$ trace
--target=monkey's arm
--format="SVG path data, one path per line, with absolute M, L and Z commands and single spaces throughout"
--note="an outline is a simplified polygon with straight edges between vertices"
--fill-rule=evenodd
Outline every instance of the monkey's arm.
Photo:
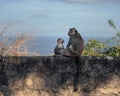
M 66 47 L 68 48 L 71 44 L 71 39 L 69 39 L 69 41 Z
M 59 46 L 57 45 L 54 50 L 54 54 L 59 55 L 60 55 L 63 50 L 64 50 L 64 46 L 61 47 L 63 48 L 59 48 Z
M 58 50 L 59 51 L 58 46 L 57 45 L 54 50 L 54 54 L 59 54 Z

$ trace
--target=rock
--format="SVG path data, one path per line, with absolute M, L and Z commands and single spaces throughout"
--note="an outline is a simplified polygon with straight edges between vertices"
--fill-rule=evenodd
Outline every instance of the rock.
M 80 61 L 78 65 L 76 63 L 75 58 L 58 56 L 41 56 L 37 57 L 7 57 L 3 58 L 6 59 L 7 63 L 3 66 L 1 62 L 0 63 L 0 96 L 75 96 L 80 96 L 78 95 L 85 96 L 113 96 L 110 94 L 117 94 L 114 96 L 119 96 L 120 94 L 119 89 L 120 91 L 120 57 L 111 57 L 113 58 L 105 57 L 97 57 L 87 56 L 81 57 L 79 61 Z M 118 90 L 115 92 L 107 92 L 109 89 L 114 91 L 116 89 Z M 77 88 L 76 92 L 73 92 L 73 88 L 74 89 Z M 103 88 L 105 88 L 106 92 L 104 92 Z

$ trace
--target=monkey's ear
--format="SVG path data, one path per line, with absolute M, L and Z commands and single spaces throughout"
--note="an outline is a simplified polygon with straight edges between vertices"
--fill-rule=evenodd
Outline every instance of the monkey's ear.
M 77 30 L 75 28 L 75 33 L 77 33 Z

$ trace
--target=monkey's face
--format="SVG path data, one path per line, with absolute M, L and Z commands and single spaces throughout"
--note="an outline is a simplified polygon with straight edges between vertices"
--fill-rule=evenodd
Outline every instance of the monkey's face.
M 58 44 L 62 43 L 63 45 L 64 41 L 62 38 L 61 39 L 60 37 L 57 41 Z
M 73 35 L 77 32 L 75 28 L 70 28 L 68 34 L 68 36 L 72 36 Z

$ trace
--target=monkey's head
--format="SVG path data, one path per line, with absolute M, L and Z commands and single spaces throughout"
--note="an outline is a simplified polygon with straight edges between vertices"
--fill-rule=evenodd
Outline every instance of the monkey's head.
M 77 32 L 76 28 L 70 28 L 68 32 L 68 36 L 71 36 L 77 33 Z
M 62 38 L 58 38 L 57 43 L 64 43 L 64 40 Z

